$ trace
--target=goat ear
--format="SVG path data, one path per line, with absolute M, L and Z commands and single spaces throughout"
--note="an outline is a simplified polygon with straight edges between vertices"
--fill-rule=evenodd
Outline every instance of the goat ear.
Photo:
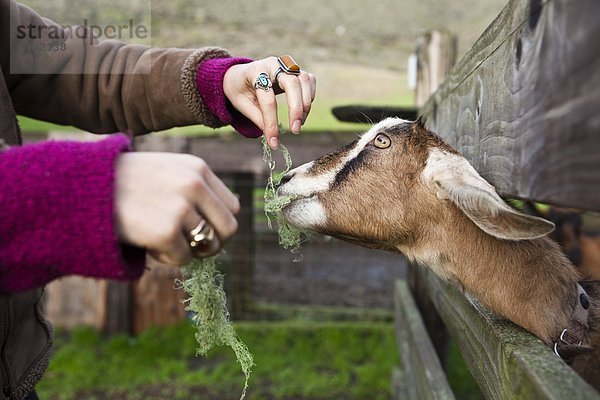
M 438 197 L 450 200 L 470 219 L 483 231 L 497 238 L 512 240 L 532 239 L 542 237 L 553 231 L 554 224 L 541 218 L 528 215 L 517 211 L 508 206 L 497 193 L 492 185 L 485 181 L 462 156 L 443 153 L 444 161 L 430 172 L 429 177 L 436 187 Z

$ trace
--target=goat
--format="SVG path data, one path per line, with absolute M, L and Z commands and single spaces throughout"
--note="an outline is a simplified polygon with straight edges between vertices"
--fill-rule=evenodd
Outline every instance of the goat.
M 482 178 L 463 156 L 438 136 L 426 129 L 422 119 L 412 122 L 390 117 L 375 125 L 359 139 L 340 149 L 290 171 L 281 180 L 277 194 L 294 199 L 283 210 L 285 220 L 297 228 L 319 232 L 367 247 L 402 253 L 413 261 L 430 268 L 441 277 L 457 282 L 491 310 L 530 331 L 551 347 L 591 384 L 600 389 L 600 332 L 596 328 L 599 315 L 597 298 L 600 294 L 583 281 L 588 293 L 577 283 L 583 279 L 555 242 L 545 236 L 555 228 L 553 224 L 541 218 L 521 213 L 508 206 L 489 183 Z M 567 339 L 575 330 L 578 338 Z

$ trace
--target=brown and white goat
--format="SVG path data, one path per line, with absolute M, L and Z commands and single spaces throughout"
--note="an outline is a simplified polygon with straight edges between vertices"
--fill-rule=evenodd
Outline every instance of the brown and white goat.
M 598 312 L 594 293 L 585 294 L 577 283 L 582 279 L 557 245 L 545 236 L 553 230 L 553 224 L 543 219 L 517 212 L 506 204 L 491 185 L 480 176 L 464 157 L 436 135 L 426 129 L 422 121 L 412 122 L 399 119 L 387 119 L 374 126 L 358 140 L 334 152 L 294 169 L 283 177 L 278 194 L 291 196 L 296 199 L 284 208 L 285 219 L 294 226 L 315 231 L 368 247 L 401 253 L 445 278 L 458 282 L 491 310 L 527 329 L 549 345 L 560 342 L 559 350 L 577 371 L 596 387 L 600 387 L 600 335 L 594 328 Z M 580 321 L 583 344 L 573 343 L 566 345 L 559 340 L 564 330 L 573 326 L 574 312 L 585 310 L 585 321 Z

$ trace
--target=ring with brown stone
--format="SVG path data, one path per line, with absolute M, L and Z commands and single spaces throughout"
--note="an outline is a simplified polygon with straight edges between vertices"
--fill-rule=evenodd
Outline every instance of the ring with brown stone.
M 294 59 L 289 55 L 284 55 L 277 58 L 277 61 L 280 67 L 281 71 L 278 69 L 274 79 L 277 80 L 278 73 L 284 72 L 291 75 L 298 75 L 301 73 L 301 69 Z

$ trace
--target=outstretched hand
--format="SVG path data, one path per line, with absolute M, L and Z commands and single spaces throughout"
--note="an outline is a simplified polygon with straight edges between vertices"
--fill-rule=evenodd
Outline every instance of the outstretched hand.
M 316 92 L 316 76 L 303 70 L 299 75 L 292 75 L 284 73 L 280 73 L 275 83 L 275 75 L 279 65 L 276 57 L 269 57 L 264 59 L 245 64 L 238 64 L 229 68 L 224 77 L 223 83 L 224 93 L 233 106 L 262 130 L 270 147 L 275 150 L 278 145 L 278 122 L 276 94 L 285 93 L 288 107 L 289 123 L 290 130 L 294 133 L 299 133 L 310 111 Z M 273 82 L 273 88 L 266 91 L 255 87 L 255 82 L 259 74 L 265 72 Z
M 117 160 L 116 173 L 115 219 L 118 238 L 121 242 L 148 249 L 157 260 L 172 265 L 184 265 L 196 256 L 190 246 L 190 231 L 196 227 L 203 217 L 214 229 L 215 237 L 202 257 L 216 254 L 229 238 L 236 232 L 238 224 L 235 217 L 240 207 L 238 200 L 212 171 L 202 159 L 186 154 L 138 152 L 140 153 L 122 153 Z

